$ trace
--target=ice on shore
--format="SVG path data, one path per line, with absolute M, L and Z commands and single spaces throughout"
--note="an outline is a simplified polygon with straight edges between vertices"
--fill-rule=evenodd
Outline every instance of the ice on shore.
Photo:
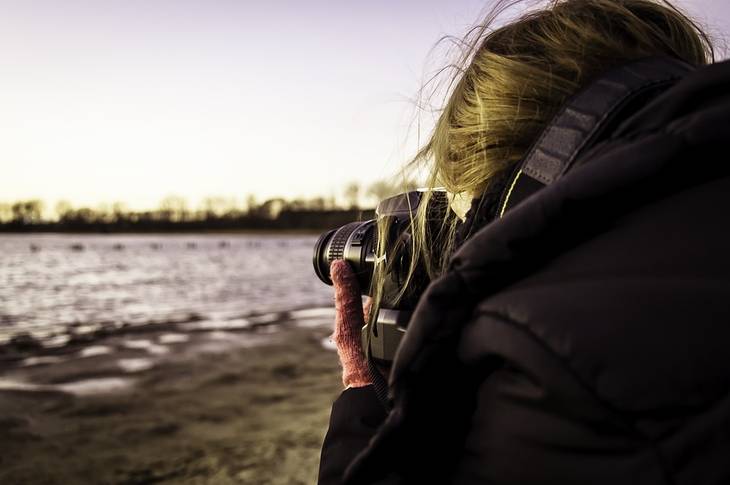
M 248 328 L 251 326 L 251 322 L 245 318 L 235 318 L 237 319 L 222 320 L 216 319 L 197 321 L 199 322 L 192 322 L 184 324 L 184 328 L 190 330 L 235 330 Z
M 39 391 L 61 391 L 80 396 L 84 396 L 123 391 L 129 389 L 134 383 L 133 379 L 122 377 L 106 377 L 104 378 L 94 378 L 53 385 L 34 384 L 17 380 L 13 380 L 0 378 L 0 390 Z
M 121 370 L 129 373 L 140 372 L 151 369 L 154 365 L 153 360 L 146 358 L 128 358 L 126 359 L 121 359 L 117 361 L 117 364 Z
M 79 357 L 89 357 L 108 354 L 112 353 L 112 348 L 108 346 L 100 345 L 93 345 L 95 346 L 90 346 L 83 349 L 79 352 Z
M 33 391 L 37 391 L 50 390 L 53 386 L 48 386 L 35 384 L 26 382 L 0 378 L 0 390 L 10 390 Z
M 328 307 L 322 308 L 313 308 L 290 311 L 289 314 L 291 318 L 296 320 L 300 319 L 319 318 L 325 317 L 330 318 L 334 318 L 335 312 L 334 308 Z
M 66 345 L 70 340 L 70 336 L 63 334 L 52 337 L 48 339 L 43 343 L 44 347 L 49 348 L 53 348 L 62 347 Z
M 190 336 L 182 333 L 166 333 L 158 336 L 158 342 L 161 344 L 167 344 L 184 343 L 190 340 Z
M 326 307 L 328 308 L 315 308 L 291 311 L 289 313 L 290 318 L 295 321 L 298 326 L 303 327 L 312 327 L 329 326 L 333 325 L 335 314 L 334 308 Z
M 64 391 L 79 396 L 84 396 L 123 391 L 129 389 L 134 383 L 133 379 L 122 377 L 106 377 L 98 378 L 88 379 L 51 386 Z
M 40 365 L 55 364 L 64 361 L 63 357 L 55 356 L 36 356 L 32 357 L 28 357 L 22 361 L 22 366 L 31 366 Z
M 168 353 L 169 349 L 165 346 L 153 343 L 151 340 L 145 339 L 138 339 L 134 340 L 128 340 L 123 343 L 123 346 L 129 349 L 144 350 L 151 354 L 159 355 Z

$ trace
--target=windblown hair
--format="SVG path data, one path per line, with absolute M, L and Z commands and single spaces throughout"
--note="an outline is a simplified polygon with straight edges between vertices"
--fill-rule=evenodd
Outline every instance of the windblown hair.
M 438 117 L 433 133 L 408 166 L 427 169 L 427 188 L 443 187 L 454 197 L 477 197 L 494 183 L 509 174 L 565 101 L 601 73 L 621 64 L 644 57 L 662 55 L 678 58 L 696 66 L 714 62 L 713 44 L 699 25 L 667 1 L 651 0 L 552 0 L 543 8 L 528 13 L 495 30 L 490 28 L 500 14 L 523 3 L 519 1 L 499 1 L 485 21 L 471 30 L 460 43 L 461 53 L 457 62 L 440 72 L 448 75 L 448 98 Z M 452 251 L 457 218 L 451 213 L 441 224 L 442 246 L 434 248 L 430 244 L 433 234 L 427 235 L 426 206 L 431 192 L 426 192 L 413 223 L 415 230 L 412 252 L 411 273 L 420 261 L 433 279 L 446 269 Z M 377 312 L 385 267 L 378 267 L 374 280 L 374 300 L 372 318 Z M 385 241 L 385 229 L 381 227 L 379 241 Z M 386 249 L 380 246 L 377 250 L 381 256 Z

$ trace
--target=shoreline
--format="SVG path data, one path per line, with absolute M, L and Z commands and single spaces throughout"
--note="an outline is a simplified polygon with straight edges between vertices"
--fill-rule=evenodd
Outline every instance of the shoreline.
M 149 320 L 138 323 L 124 322 L 120 324 L 110 321 L 83 324 L 71 323 L 58 326 L 60 330 L 44 338 L 36 337 L 27 329 L 19 328 L 17 333 L 11 334 L 6 339 L 0 331 L 0 373 L 8 369 L 7 365 L 24 359 L 47 356 L 70 354 L 88 345 L 92 345 L 104 339 L 112 337 L 139 334 L 157 334 L 165 332 L 182 332 L 186 334 L 216 330 L 231 330 L 243 332 L 255 332 L 265 327 L 286 325 L 292 321 L 300 321 L 305 322 L 320 315 L 333 321 L 332 307 L 313 307 L 304 305 L 284 310 L 242 314 L 236 313 L 214 319 L 193 311 L 172 315 L 164 320 Z M 88 330 L 83 333 L 78 332 L 78 327 Z

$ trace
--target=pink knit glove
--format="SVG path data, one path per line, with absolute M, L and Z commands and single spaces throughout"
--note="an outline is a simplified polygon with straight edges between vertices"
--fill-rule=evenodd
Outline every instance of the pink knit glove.
M 367 362 L 361 345 L 361 328 L 365 325 L 371 303 L 369 297 L 364 310 L 359 285 L 355 274 L 348 263 L 343 260 L 336 260 L 331 263 L 330 272 L 335 290 L 335 311 L 336 309 L 334 332 L 331 337 L 335 344 L 342 368 L 342 381 L 346 389 L 352 387 L 362 387 L 372 383 Z

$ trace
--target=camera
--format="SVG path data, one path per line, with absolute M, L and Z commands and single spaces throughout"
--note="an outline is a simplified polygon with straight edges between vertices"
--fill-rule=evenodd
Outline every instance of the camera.
M 418 253 L 414 261 L 414 222 L 419 210 L 425 211 L 425 239 L 424 244 L 438 252 L 440 247 L 441 228 L 449 209 L 448 198 L 445 191 L 411 191 L 382 200 L 376 208 L 376 219 L 349 223 L 324 233 L 318 239 L 314 247 L 313 264 L 315 272 L 321 281 L 329 285 L 333 285 L 329 271 L 331 262 L 341 258 L 349 263 L 357 277 L 362 293 L 373 298 L 377 309 L 371 320 L 362 330 L 363 350 L 377 363 L 387 365 L 391 363 L 419 297 L 430 281 L 425 264 Z

